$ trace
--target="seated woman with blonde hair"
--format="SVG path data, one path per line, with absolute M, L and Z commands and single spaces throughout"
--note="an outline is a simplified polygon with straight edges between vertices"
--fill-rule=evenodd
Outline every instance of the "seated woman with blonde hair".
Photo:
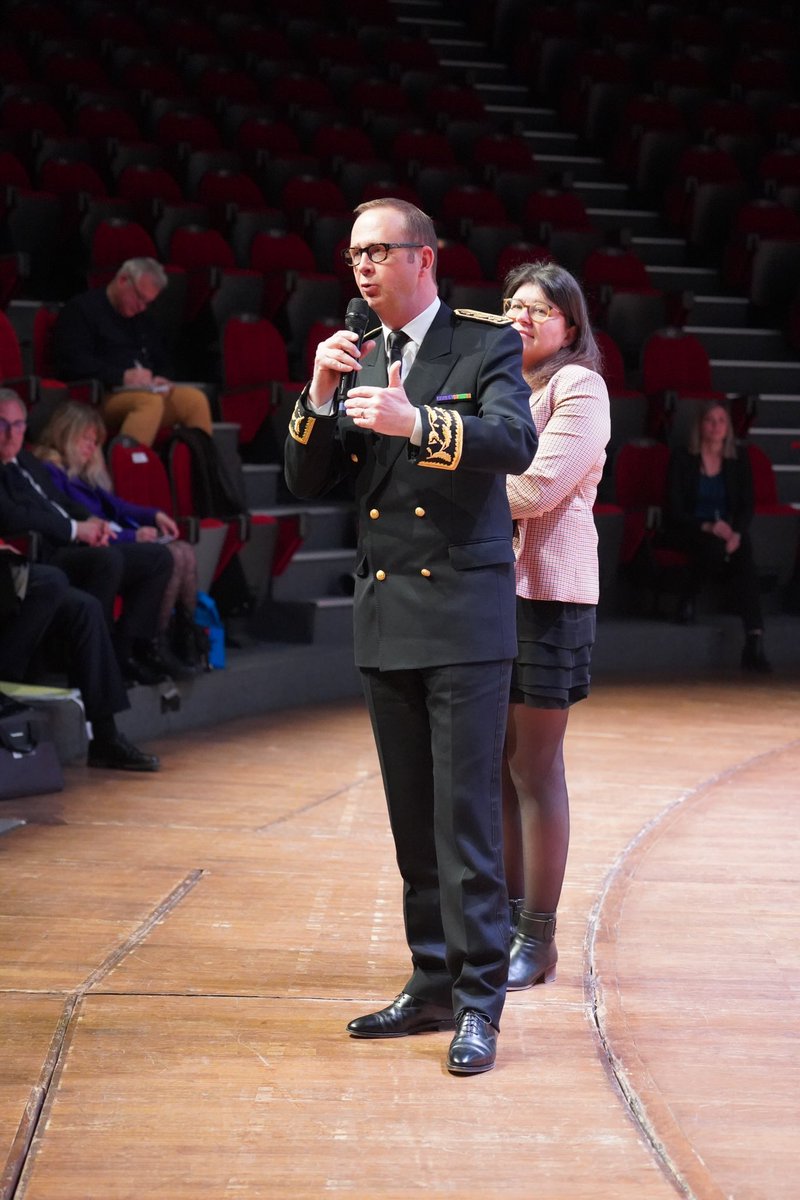
M 173 570 L 164 592 L 158 618 L 158 654 L 169 674 L 176 678 L 188 678 L 199 666 L 192 638 L 197 589 L 197 566 L 194 550 L 180 535 L 177 524 L 168 513 L 126 501 L 112 492 L 112 483 L 102 450 L 106 437 L 106 428 L 101 414 L 95 409 L 80 403 L 68 402 L 57 409 L 41 433 L 33 451 L 45 463 L 56 485 L 62 492 L 111 524 L 116 544 L 166 542 L 173 561 Z M 176 645 L 172 649 L 167 636 L 174 610 Z

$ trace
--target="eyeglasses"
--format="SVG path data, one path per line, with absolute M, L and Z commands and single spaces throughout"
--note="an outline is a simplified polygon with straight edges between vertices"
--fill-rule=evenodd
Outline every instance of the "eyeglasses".
M 503 302 L 503 313 L 514 321 L 521 319 L 522 315 L 526 313 L 532 322 L 539 324 L 544 323 L 555 315 L 565 315 L 555 306 L 539 301 L 527 304 L 516 298 L 505 298 Z
M 10 421 L 0 417 L 0 436 L 8 437 L 14 432 L 25 430 L 27 423 L 27 419 L 21 419 Z
M 422 244 L 404 243 L 377 243 L 364 247 L 351 247 L 341 251 L 344 262 L 349 266 L 356 266 L 360 261 L 362 254 L 366 254 L 369 260 L 374 263 L 380 263 L 386 260 L 390 250 L 397 248 L 422 248 Z
M 126 275 L 126 279 L 136 296 L 141 305 L 145 307 L 149 306 L 157 297 L 158 293 L 154 296 L 150 296 L 146 295 L 141 291 L 136 282 L 130 275 Z

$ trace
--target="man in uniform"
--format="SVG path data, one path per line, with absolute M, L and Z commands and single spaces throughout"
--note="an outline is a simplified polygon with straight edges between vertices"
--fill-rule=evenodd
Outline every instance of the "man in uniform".
M 508 966 L 508 914 L 501 848 L 500 767 L 506 721 L 511 661 L 516 652 L 514 554 L 504 475 L 522 473 L 538 444 L 529 409 L 529 389 L 522 379 L 520 338 L 503 317 L 451 311 L 437 296 L 435 229 L 429 217 L 405 201 L 387 197 L 358 206 L 347 256 L 360 291 L 376 319 L 360 350 L 356 333 L 340 330 L 317 347 L 313 378 L 295 408 L 285 449 L 287 486 L 299 497 L 316 497 L 347 476 L 355 488 L 359 527 L 354 605 L 355 651 L 375 736 L 404 891 L 405 928 L 412 957 L 412 977 L 389 1007 L 351 1021 L 347 1029 L 355 1037 L 395 1037 L 441 1029 L 455 1029 L 446 1062 L 452 1074 L 474 1074 L 493 1067 Z M 358 372 L 341 412 L 336 412 L 336 393 L 342 375 Z

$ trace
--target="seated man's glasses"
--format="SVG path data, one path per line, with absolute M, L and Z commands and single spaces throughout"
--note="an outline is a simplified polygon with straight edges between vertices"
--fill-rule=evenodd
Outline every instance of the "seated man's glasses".
M 364 247 L 351 247 L 342 251 L 342 256 L 346 264 L 351 267 L 359 264 L 362 254 L 366 254 L 369 260 L 374 263 L 380 263 L 386 260 L 390 250 L 397 248 L 422 248 L 422 244 L 404 243 L 377 243 Z
M 136 280 L 130 275 L 126 275 L 125 278 L 142 306 L 146 308 L 158 297 L 158 291 L 152 295 L 145 294 L 138 285 Z
M 0 417 L 0 436 L 9 437 L 12 433 L 25 429 L 27 425 L 27 419 L 18 419 L 13 421 L 9 421 Z
M 527 304 L 516 298 L 505 298 L 503 302 L 503 314 L 513 321 L 520 319 L 525 311 L 533 323 L 542 324 L 555 315 L 563 315 L 557 307 L 540 301 Z

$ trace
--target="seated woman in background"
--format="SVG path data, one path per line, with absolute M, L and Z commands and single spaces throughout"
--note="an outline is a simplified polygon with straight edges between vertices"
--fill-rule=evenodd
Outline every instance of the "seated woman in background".
M 710 579 L 722 579 L 730 585 L 744 624 L 745 640 L 741 661 L 744 670 L 768 673 L 771 669 L 763 647 L 763 622 L 758 574 L 754 563 L 748 529 L 754 510 L 752 474 L 747 453 L 738 454 L 730 417 L 725 407 L 717 402 L 700 404 L 690 432 L 687 447 L 674 449 L 670 459 L 665 518 L 665 537 L 672 546 L 684 552 L 689 558 L 689 584 L 682 611 L 685 619 L 692 619 L 695 596 Z
M 115 532 L 115 544 L 135 543 L 146 544 L 165 539 L 173 561 L 172 573 L 163 594 L 157 624 L 158 637 L 157 654 L 170 675 L 176 678 L 186 678 L 192 675 L 200 664 L 192 652 L 193 640 L 185 631 L 191 631 L 197 596 L 197 565 L 193 547 L 180 538 L 178 525 L 167 512 L 137 505 L 113 494 L 110 476 L 102 452 L 106 436 L 106 425 L 97 409 L 71 401 L 58 408 L 41 434 L 34 452 L 46 465 L 59 489 L 111 524 Z M 176 642 L 174 650 L 170 645 L 167 634 L 174 613 Z

